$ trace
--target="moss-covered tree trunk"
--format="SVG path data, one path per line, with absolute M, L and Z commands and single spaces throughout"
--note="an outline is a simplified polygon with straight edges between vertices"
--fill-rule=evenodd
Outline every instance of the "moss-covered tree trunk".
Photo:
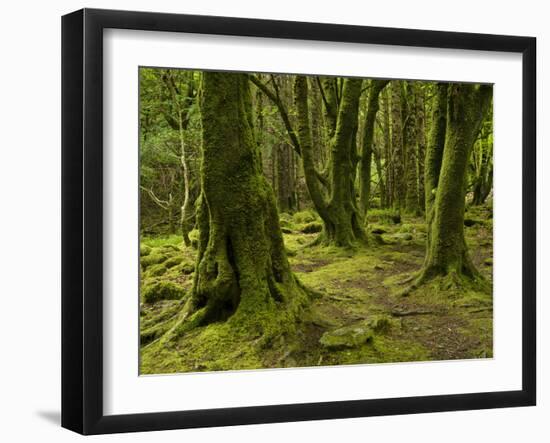
M 423 211 L 425 207 L 424 169 L 425 165 L 426 147 L 425 110 L 424 87 L 420 82 L 416 81 L 412 83 L 415 99 L 415 104 L 417 143 L 417 155 L 418 183 L 419 184 L 418 195 L 419 200 L 418 205 Z
M 382 92 L 382 102 L 383 106 L 382 123 L 382 128 L 384 144 L 384 151 L 386 175 L 386 193 L 384 205 L 386 207 L 390 207 L 393 205 L 394 185 L 394 176 L 393 159 L 391 146 L 390 125 L 390 116 L 389 95 L 388 88 L 385 88 Z
M 373 150 L 373 144 L 376 116 L 379 109 L 379 97 L 380 93 L 389 82 L 388 80 L 371 80 L 367 101 L 367 107 L 363 132 L 363 142 L 360 169 L 359 209 L 362 216 L 365 217 L 368 210 L 371 190 L 371 169 Z M 381 189 L 381 195 L 385 194 Z M 379 180 L 382 180 L 380 173 Z
M 305 179 L 310 196 L 315 207 L 323 221 L 324 228 L 320 240 L 326 243 L 344 247 L 348 247 L 358 240 L 364 241 L 366 237 L 362 228 L 361 218 L 356 205 L 356 197 L 354 185 L 357 160 L 356 139 L 358 120 L 359 99 L 361 94 L 362 79 L 343 79 L 342 92 L 336 122 L 336 128 L 330 144 L 329 186 L 331 193 L 327 196 L 320 184 L 319 175 L 316 171 L 313 155 L 311 128 L 309 118 L 308 91 L 307 77 L 297 76 L 295 80 L 294 90 L 298 124 L 298 137 L 301 149 Z
M 394 207 L 399 210 L 404 209 L 405 205 L 406 186 L 404 165 L 405 159 L 403 139 L 402 104 L 402 86 L 400 81 L 391 81 L 390 85 L 391 95 L 391 140 L 392 154 L 394 173 Z
M 423 279 L 439 275 L 463 275 L 474 278 L 478 274 L 469 256 L 464 235 L 465 182 L 467 167 L 471 151 L 486 112 L 490 104 L 492 95 L 492 87 L 487 85 L 452 84 L 447 86 L 445 139 L 439 174 L 436 173 L 441 148 L 442 100 L 444 85 L 438 85 L 439 94 L 434 107 L 434 131 L 431 136 L 426 163 L 426 200 L 430 234 L 425 262 L 421 277 Z
M 474 146 L 472 158 L 472 172 L 473 194 L 472 205 L 480 205 L 484 203 L 490 193 L 492 188 L 493 172 L 493 168 L 492 135 L 493 131 L 492 124 L 492 113 L 488 113 L 487 117 L 482 125 L 479 138 Z
M 251 96 L 246 74 L 205 72 L 203 76 L 201 112 L 203 139 L 201 174 L 202 191 L 198 216 L 199 246 L 194 283 L 191 296 L 184 309 L 182 318 L 172 332 L 180 333 L 192 327 L 225 320 L 233 322 L 234 326 L 252 332 L 265 333 L 274 328 L 278 328 L 286 321 L 293 322 L 307 298 L 304 290 L 291 272 L 286 255 L 273 191 L 263 174 L 260 155 L 254 136 Z
M 419 204 L 418 165 L 417 125 L 416 106 L 413 82 L 405 82 L 407 100 L 403 103 L 406 110 L 404 128 L 405 179 L 406 183 L 405 209 L 406 213 L 418 215 L 420 212 Z
M 330 216 L 329 222 L 325 222 L 325 235 L 338 246 L 349 246 L 357 240 L 366 240 L 362 225 L 362 216 L 359 212 L 356 203 L 355 180 L 355 172 L 358 159 L 356 145 L 356 138 L 358 122 L 359 101 L 361 93 L 362 79 L 345 78 L 343 85 L 341 102 L 339 108 L 336 131 L 331 144 L 331 194 L 328 209 Z
M 426 257 L 428 257 L 431 245 L 431 228 L 434 217 L 434 204 L 436 196 L 444 150 L 447 119 L 447 89 L 448 85 L 445 83 L 438 83 L 435 88 L 435 93 L 432 105 L 431 118 L 431 130 L 429 134 L 426 151 L 424 170 L 425 210 L 425 215 L 427 227 L 427 234 Z

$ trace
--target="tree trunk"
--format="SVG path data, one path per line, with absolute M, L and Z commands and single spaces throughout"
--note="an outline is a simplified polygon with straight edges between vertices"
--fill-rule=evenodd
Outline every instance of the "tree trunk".
M 389 82 L 388 80 L 371 80 L 370 85 L 367 102 L 367 108 L 363 132 L 363 140 L 360 175 L 359 208 L 360 213 L 365 219 L 369 205 L 371 186 L 371 169 L 373 149 L 373 142 L 376 117 L 379 107 L 379 95 L 382 90 Z M 381 180 L 381 176 L 378 178 Z
M 447 86 L 447 101 L 445 141 L 439 174 L 436 174 L 441 138 L 441 103 L 436 103 L 434 110 L 434 131 L 430 140 L 429 151 L 432 151 L 426 161 L 426 190 L 435 191 L 435 199 L 432 195 L 428 201 L 428 191 L 426 191 L 427 206 L 431 206 L 427 213 L 431 215 L 429 228 L 430 232 L 427 254 L 421 278 L 429 278 L 439 275 L 450 275 L 476 277 L 478 273 L 469 256 L 464 236 L 464 217 L 466 172 L 471 150 L 492 97 L 492 87 L 487 85 L 453 84 Z M 443 89 L 444 85 L 439 85 L 438 90 Z M 440 93 L 437 101 L 443 99 Z
M 171 333 L 179 334 L 193 327 L 217 321 L 229 321 L 236 329 L 244 327 L 252 333 L 266 334 L 281 326 L 284 320 L 292 324 L 307 299 L 306 293 L 291 272 L 286 255 L 273 191 L 262 173 L 260 154 L 254 136 L 251 98 L 247 74 L 204 72 L 203 79 L 201 112 L 203 136 L 201 179 L 202 192 L 198 216 L 199 246 L 193 289 L 180 320 Z
M 418 192 L 418 206 L 423 210 L 425 206 L 424 169 L 425 165 L 426 147 L 425 118 L 424 86 L 420 82 L 416 81 L 412 82 L 416 105 L 416 122 L 417 144 L 417 154 L 418 183 L 419 187 Z
M 414 82 L 407 82 L 405 86 L 407 91 L 405 104 L 406 110 L 406 120 L 404 126 L 404 143 L 405 165 L 406 194 L 405 197 L 405 211 L 410 214 L 420 215 L 420 210 L 419 206 L 418 165 L 417 136 L 416 103 L 413 85 Z
M 356 138 L 358 119 L 359 101 L 361 93 L 362 79 L 345 78 L 343 85 L 341 102 L 339 108 L 336 131 L 331 144 L 331 197 L 328 205 L 329 219 L 325 224 L 326 234 L 330 242 L 334 242 L 338 246 L 349 246 L 357 240 L 365 240 L 366 236 L 362 228 L 362 214 L 359 214 L 356 204 L 355 185 L 355 173 L 357 161 Z
M 405 205 L 406 184 L 405 180 L 403 135 L 402 112 L 402 86 L 400 81 L 394 81 L 390 82 L 391 94 L 391 139 L 392 153 L 394 172 L 394 207 L 398 210 L 404 209 Z
M 385 207 L 392 207 L 394 199 L 394 171 L 390 130 L 390 112 L 388 88 L 385 88 L 382 93 L 383 99 L 383 118 L 382 122 L 385 156 L 386 178 L 386 190 Z
M 362 79 L 344 79 L 342 89 L 342 96 L 338 110 L 336 128 L 331 142 L 330 173 L 330 185 L 331 193 L 328 202 L 320 185 L 319 175 L 315 169 L 313 154 L 308 102 L 308 87 L 307 78 L 298 75 L 295 80 L 294 90 L 298 124 L 298 137 L 301 149 L 305 179 L 310 196 L 315 207 L 323 221 L 324 228 L 320 238 L 325 243 L 348 247 L 357 240 L 365 240 L 365 236 L 360 220 L 356 205 L 354 184 L 357 159 L 356 142 L 359 101 L 361 93 Z

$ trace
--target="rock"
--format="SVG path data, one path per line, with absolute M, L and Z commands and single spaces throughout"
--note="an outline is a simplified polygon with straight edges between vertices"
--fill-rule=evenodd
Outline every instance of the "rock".
M 323 228 L 321 223 L 317 222 L 310 222 L 302 227 L 301 232 L 307 234 L 316 233 L 321 232 Z
M 373 337 L 373 332 L 370 328 L 363 326 L 349 326 L 324 333 L 318 342 L 324 347 L 331 349 L 338 349 L 353 348 L 361 345 L 365 343 Z
M 150 246 L 144 245 L 140 245 L 140 256 L 146 256 L 150 254 L 152 249 Z
M 154 303 L 161 300 L 171 300 L 180 299 L 184 296 L 185 292 L 180 286 L 172 282 L 166 281 L 162 281 L 146 286 L 143 290 L 143 299 L 145 303 Z
M 190 263 L 183 263 L 181 266 L 182 273 L 186 275 L 193 273 L 195 271 L 195 267 L 194 264 Z
M 183 257 L 179 256 L 174 256 L 165 261 L 164 265 L 169 269 L 179 264 L 183 261 Z
M 292 257 L 296 256 L 297 254 L 298 253 L 294 250 L 290 250 L 292 249 L 285 248 L 285 249 L 287 256 Z
M 152 252 L 147 255 L 140 258 L 140 263 L 143 269 L 145 269 L 150 266 L 152 265 L 159 264 L 167 260 L 168 257 L 165 255 L 155 251 L 156 252 Z
M 371 233 L 374 234 L 378 234 L 378 235 L 387 233 L 387 230 L 386 230 L 379 226 L 373 226 L 372 230 L 371 228 Z
M 156 264 L 149 267 L 147 272 L 150 277 L 157 277 L 162 275 L 166 273 L 167 269 L 165 265 L 161 263 L 162 264 Z
M 293 222 L 299 224 L 312 222 L 316 220 L 316 217 L 312 210 L 306 210 L 299 212 L 295 213 L 292 217 Z
M 385 316 L 375 316 L 368 319 L 352 325 L 346 326 L 330 331 L 325 332 L 320 338 L 319 343 L 324 347 L 331 349 L 346 349 L 358 347 L 372 340 L 375 334 L 381 334 L 387 332 L 391 326 L 391 320 Z
M 477 219 L 469 218 L 465 218 L 464 221 L 464 225 L 467 227 L 471 227 L 477 224 L 482 224 L 482 221 Z
M 411 240 L 413 239 L 413 235 L 410 233 L 397 233 L 392 236 L 396 239 L 403 240 Z

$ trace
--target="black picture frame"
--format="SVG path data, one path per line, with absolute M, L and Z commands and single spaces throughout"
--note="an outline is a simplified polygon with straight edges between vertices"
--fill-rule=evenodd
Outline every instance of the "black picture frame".
M 524 406 L 536 405 L 536 131 L 536 38 L 525 37 L 386 28 L 158 13 L 83 9 L 64 16 L 62 20 L 62 426 L 82 434 L 94 434 L 296 421 Z M 522 277 L 522 390 L 493 392 L 297 404 L 276 405 L 122 415 L 103 415 L 102 271 L 103 261 L 103 183 L 103 87 L 103 30 L 108 28 L 324 41 L 507 52 L 522 54 L 523 77 L 522 118 L 522 182 L 523 186 L 522 233 Z

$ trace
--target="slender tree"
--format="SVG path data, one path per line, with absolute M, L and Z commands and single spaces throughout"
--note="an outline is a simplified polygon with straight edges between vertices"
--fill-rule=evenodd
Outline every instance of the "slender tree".
M 406 118 L 404 124 L 404 150 L 405 162 L 404 166 L 405 172 L 406 191 L 405 196 L 405 211 L 410 214 L 419 215 L 420 211 L 419 204 L 419 187 L 418 164 L 417 124 L 417 119 L 416 110 L 417 112 L 416 98 L 414 92 L 414 82 L 408 81 L 403 85 L 406 89 L 404 104 Z
M 394 175 L 394 207 L 399 210 L 403 210 L 405 207 L 406 185 L 405 178 L 405 156 L 403 138 L 402 103 L 402 86 L 400 81 L 395 80 L 390 82 L 391 96 L 391 145 Z
M 415 98 L 416 131 L 417 137 L 417 159 L 418 181 L 418 207 L 424 210 L 425 206 L 424 167 L 425 169 L 426 145 L 426 129 L 424 89 L 422 82 L 414 81 L 412 83 L 413 91 Z
M 363 142 L 360 167 L 359 209 L 362 216 L 366 219 L 366 215 L 369 205 L 371 189 L 371 169 L 373 150 L 373 144 L 376 116 L 379 109 L 379 95 L 384 88 L 389 82 L 389 80 L 371 80 L 367 101 L 367 108 L 365 116 L 365 121 L 363 131 Z M 379 175 L 381 181 L 381 167 L 378 167 Z M 379 159 L 376 164 L 379 165 Z
M 474 146 L 472 154 L 471 170 L 473 190 L 472 205 L 479 205 L 483 204 L 492 190 L 493 169 L 492 112 L 488 112 L 488 115 L 482 126 L 479 137 Z

